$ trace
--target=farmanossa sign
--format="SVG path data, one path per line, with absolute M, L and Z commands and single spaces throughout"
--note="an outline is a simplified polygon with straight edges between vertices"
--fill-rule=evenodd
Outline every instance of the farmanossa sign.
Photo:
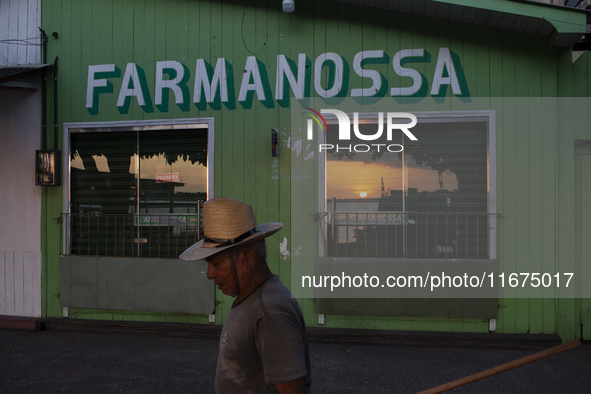
M 326 98 L 335 97 L 376 97 L 389 95 L 395 97 L 431 94 L 438 97 L 449 85 L 454 95 L 461 96 L 463 92 L 458 75 L 464 76 L 458 60 L 452 61 L 452 53 L 448 47 L 439 48 L 433 75 L 424 77 L 419 71 L 408 66 L 429 62 L 425 49 L 402 49 L 392 56 L 392 66 L 395 73 L 402 77 L 400 86 L 389 86 L 388 81 L 376 70 L 370 68 L 372 64 L 385 63 L 389 58 L 384 50 L 359 51 L 351 62 L 354 74 L 372 83 L 368 88 L 348 88 L 348 61 L 335 52 L 327 52 L 316 57 L 313 68 L 306 53 L 299 53 L 297 63 L 282 54 L 278 54 L 273 96 L 266 66 L 255 56 L 248 56 L 243 67 L 242 77 L 238 90 L 234 80 L 232 64 L 225 58 L 218 58 L 214 67 L 204 59 L 197 59 L 192 73 L 186 65 L 175 60 L 157 61 L 153 77 L 155 91 L 150 91 L 143 66 L 136 63 L 126 63 L 122 77 L 120 68 L 115 64 L 88 65 L 86 107 L 91 114 L 98 113 L 99 94 L 114 94 L 114 84 L 120 84 L 117 103 L 120 110 L 129 106 L 133 97 L 145 112 L 154 112 L 154 106 L 161 112 L 167 112 L 168 94 L 172 94 L 177 105 L 185 110 L 189 110 L 191 102 L 202 110 L 205 104 L 223 103 L 231 109 L 235 108 L 235 92 L 239 92 L 236 99 L 245 109 L 254 97 L 269 107 L 274 107 L 273 99 L 283 106 L 289 106 L 289 88 L 297 100 L 312 96 L 311 85 L 318 96 Z M 321 84 L 321 73 L 325 67 L 329 70 L 328 87 Z M 187 84 L 193 75 L 194 81 L 191 87 Z

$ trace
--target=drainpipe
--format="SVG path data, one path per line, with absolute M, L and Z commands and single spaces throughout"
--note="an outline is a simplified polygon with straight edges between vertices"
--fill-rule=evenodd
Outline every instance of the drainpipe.
M 45 66 L 42 71 L 42 79 L 43 77 L 42 86 L 42 149 L 46 151 L 46 133 L 47 129 L 46 112 L 47 107 L 46 96 L 47 76 Z M 43 64 L 47 64 L 47 45 L 48 39 L 46 34 L 44 30 L 39 26 L 40 33 L 41 31 L 43 38 Z
M 58 123 L 57 119 L 58 113 L 58 61 L 59 57 L 56 56 L 54 63 L 54 150 L 58 151 Z

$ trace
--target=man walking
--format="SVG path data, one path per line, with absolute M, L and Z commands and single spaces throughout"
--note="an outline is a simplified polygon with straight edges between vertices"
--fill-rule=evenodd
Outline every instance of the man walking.
M 214 199 L 204 204 L 203 213 L 204 239 L 191 246 L 179 258 L 187 260 L 205 259 L 208 264 L 207 279 L 212 279 L 223 293 L 236 298 L 228 315 L 221 334 L 215 382 L 216 393 L 307 393 L 311 382 L 311 372 L 307 333 L 303 316 L 297 301 L 291 297 L 291 293 L 267 267 L 265 238 L 275 233 L 282 227 L 283 223 L 270 223 L 257 226 L 252 207 L 238 200 L 223 197 Z

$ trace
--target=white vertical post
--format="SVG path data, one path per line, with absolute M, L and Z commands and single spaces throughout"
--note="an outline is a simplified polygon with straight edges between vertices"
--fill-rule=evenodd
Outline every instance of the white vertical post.
M 489 319 L 489 332 L 495 332 L 496 330 L 496 319 Z
M 324 325 L 325 323 L 325 315 L 323 314 L 318 314 L 318 324 L 320 325 Z

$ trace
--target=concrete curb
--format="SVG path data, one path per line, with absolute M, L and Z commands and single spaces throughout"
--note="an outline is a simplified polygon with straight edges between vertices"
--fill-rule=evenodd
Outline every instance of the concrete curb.
M 505 349 L 518 350 L 541 350 L 563 343 L 558 335 L 548 334 L 517 334 L 429 332 L 407 331 L 360 329 L 345 329 L 314 327 L 308 328 L 310 342 L 317 343 L 380 345 L 449 348 Z M 219 339 L 222 325 L 214 325 L 179 323 L 85 320 L 65 318 L 54 319 L 36 319 L 36 330 L 90 333 L 156 336 L 211 339 Z

